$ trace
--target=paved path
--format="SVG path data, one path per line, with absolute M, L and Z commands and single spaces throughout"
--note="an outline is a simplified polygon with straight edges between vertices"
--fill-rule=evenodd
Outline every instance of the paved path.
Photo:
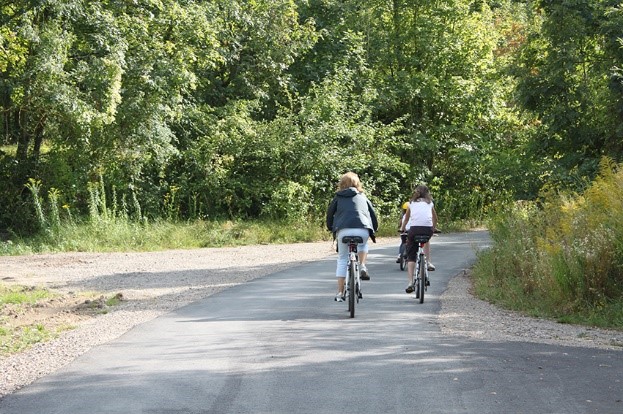
M 406 275 L 394 262 L 397 246 L 372 248 L 368 265 L 373 280 L 364 282 L 364 300 L 358 305 L 356 319 L 349 319 L 346 303 L 334 303 L 334 257 L 280 272 L 225 291 L 134 328 L 119 339 L 89 351 L 69 365 L 0 401 L 0 414 L 143 413 L 147 414 L 174 413 L 371 413 L 623 413 L 622 352 L 516 342 L 508 343 L 487 342 L 442 336 L 438 325 L 439 297 L 450 279 L 473 262 L 476 250 L 488 242 L 485 232 L 440 235 L 433 239 L 433 258 L 437 267 L 424 305 L 405 293 Z

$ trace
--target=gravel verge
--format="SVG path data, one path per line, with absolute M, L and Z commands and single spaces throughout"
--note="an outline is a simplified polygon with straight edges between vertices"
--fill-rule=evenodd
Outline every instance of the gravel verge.
M 493 341 L 518 341 L 613 350 L 623 350 L 623 332 L 575 325 L 563 324 L 550 320 L 528 317 L 516 312 L 501 309 L 487 302 L 474 297 L 471 293 L 472 288 L 470 272 L 466 270 L 452 279 L 441 298 L 442 304 L 442 309 L 439 316 L 441 329 L 444 334 L 467 337 L 473 339 Z
M 72 319 L 76 329 L 65 332 L 52 341 L 37 344 L 25 352 L 0 358 L 0 399 L 67 364 L 91 348 L 119 337 L 134 326 L 230 287 L 309 261 L 313 261 L 334 254 L 334 247 L 328 242 L 289 245 L 265 245 L 230 248 L 213 248 L 143 253 L 77 253 L 51 254 L 0 258 L 0 280 L 6 283 L 47 287 L 68 294 L 87 291 L 96 291 L 110 296 L 121 292 L 124 300 L 106 313 L 95 313 L 79 319 Z M 442 309 L 439 319 L 443 334 L 495 341 L 528 341 L 608 349 L 623 349 L 623 332 L 585 328 L 529 318 L 499 309 L 470 295 L 470 276 L 466 272 L 454 278 L 441 298 Z M 396 244 L 395 238 L 377 239 L 377 245 Z M 292 252 L 298 256 L 294 262 Z

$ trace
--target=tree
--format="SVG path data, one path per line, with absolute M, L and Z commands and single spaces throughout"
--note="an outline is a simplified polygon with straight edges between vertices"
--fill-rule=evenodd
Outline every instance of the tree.
M 519 102 L 528 110 L 536 114 L 541 127 L 531 144 L 531 151 L 537 156 L 548 160 L 546 169 L 543 173 L 549 175 L 553 181 L 566 186 L 577 186 L 579 178 L 596 175 L 600 158 L 605 155 L 618 159 L 623 155 L 620 142 L 622 97 L 619 76 L 616 69 L 621 64 L 621 53 L 614 40 L 620 35 L 620 26 L 613 25 L 619 15 L 617 10 L 611 8 L 609 1 L 570 1 L 556 2 L 542 1 L 535 4 L 535 12 L 542 21 L 542 26 L 536 27 L 522 51 L 517 73 L 519 81 L 518 92 Z

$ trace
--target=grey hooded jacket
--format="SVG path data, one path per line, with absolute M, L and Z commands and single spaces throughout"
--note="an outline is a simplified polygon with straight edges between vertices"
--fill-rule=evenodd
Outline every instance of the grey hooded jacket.
M 338 230 L 345 228 L 368 228 L 372 237 L 378 229 L 378 221 L 373 207 L 371 203 L 364 194 L 357 191 L 354 187 L 338 191 L 329 205 L 327 212 L 326 221 L 327 229 L 336 234 Z

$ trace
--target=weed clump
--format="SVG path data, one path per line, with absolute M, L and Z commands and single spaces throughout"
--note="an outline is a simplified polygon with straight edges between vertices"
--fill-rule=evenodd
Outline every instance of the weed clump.
M 545 192 L 539 201 L 517 203 L 504 214 L 493 221 L 490 227 L 495 246 L 489 251 L 481 254 L 475 272 L 476 277 L 475 284 L 476 292 L 485 299 L 532 315 L 554 317 L 563 322 L 576 322 L 605 327 L 623 327 L 622 301 L 623 295 L 623 165 L 615 165 L 610 159 L 604 159 L 601 164 L 600 173 L 582 193 L 563 193 L 552 191 Z

